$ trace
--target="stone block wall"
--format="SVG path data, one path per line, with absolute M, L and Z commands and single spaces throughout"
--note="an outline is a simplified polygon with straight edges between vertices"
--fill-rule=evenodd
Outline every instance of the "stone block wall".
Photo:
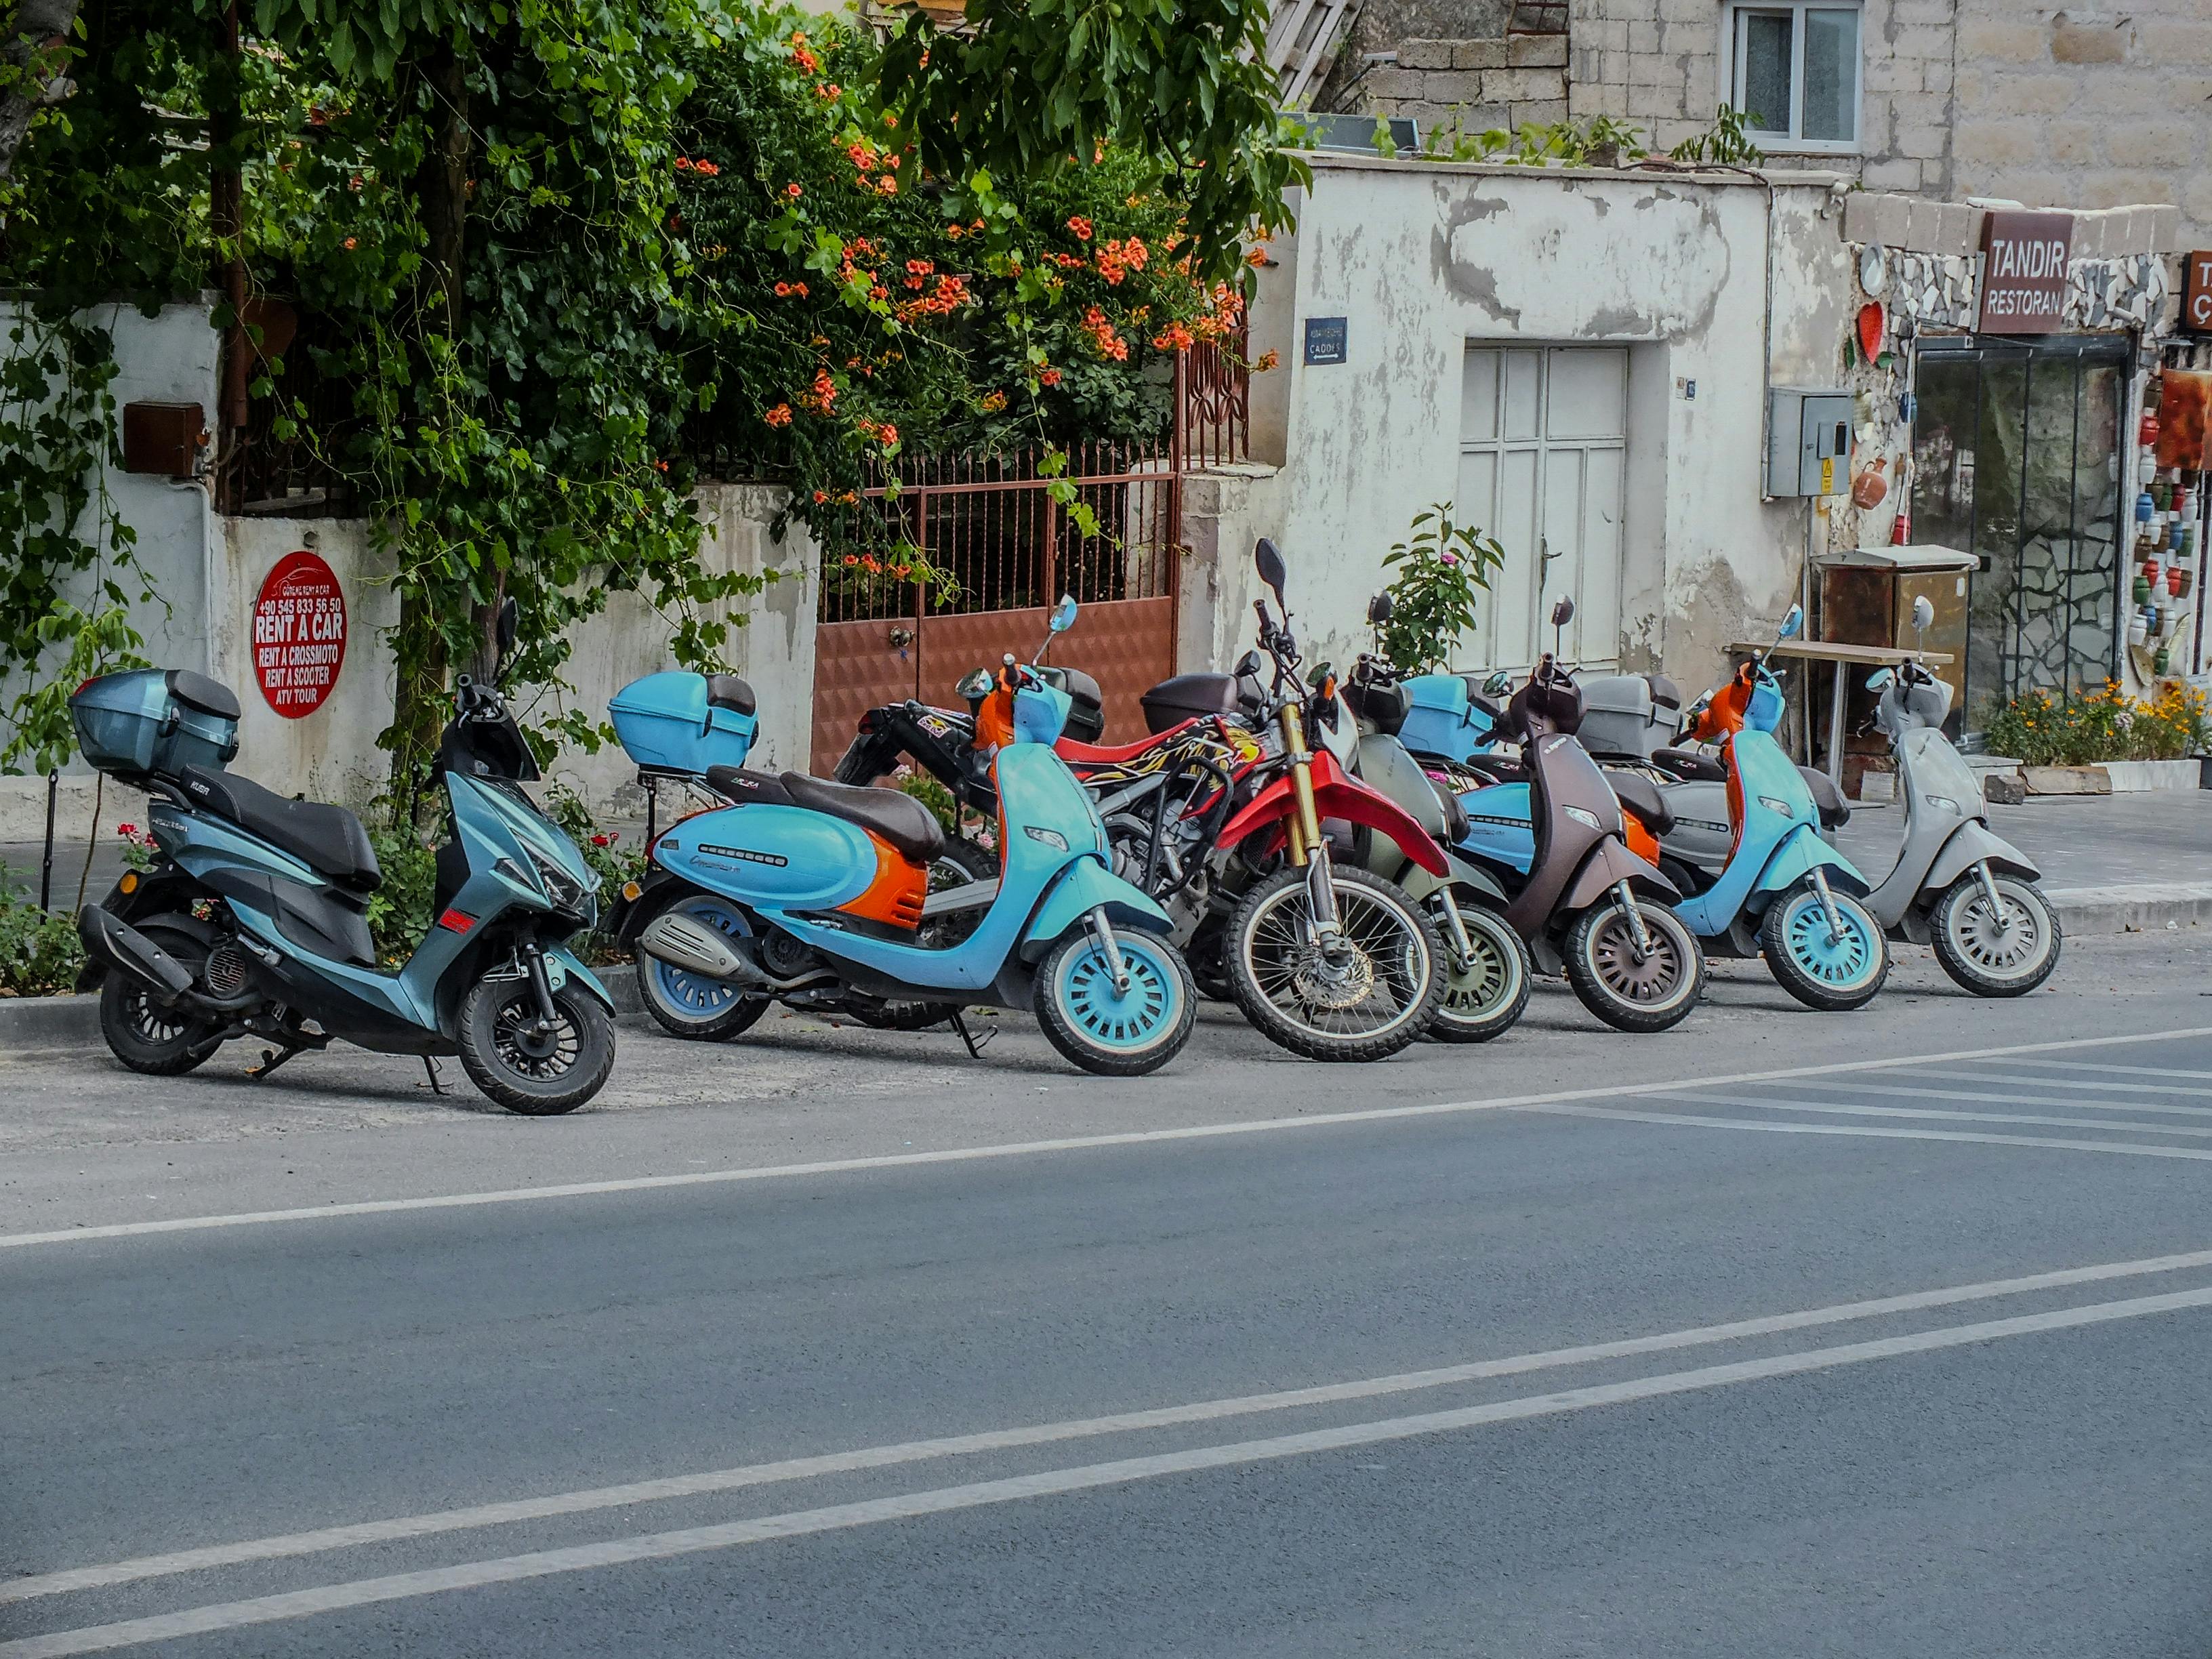
M 1567 78 L 1568 39 L 1564 35 L 1516 34 L 1486 39 L 1414 38 L 1398 43 L 1396 64 L 1370 71 L 1362 87 L 1376 113 L 1418 119 L 1423 134 L 1455 125 L 1466 133 L 1563 120 L 1569 113 Z

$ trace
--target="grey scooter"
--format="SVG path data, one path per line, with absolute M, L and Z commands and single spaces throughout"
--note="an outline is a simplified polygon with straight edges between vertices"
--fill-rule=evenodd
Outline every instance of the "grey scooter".
M 1951 702 L 1949 688 L 1916 660 L 1907 659 L 1898 670 L 1879 669 L 1867 684 L 1881 694 L 1875 726 L 1889 738 L 1897 767 L 1897 790 L 1905 809 L 1903 841 L 1896 865 L 1865 902 L 1890 936 L 1933 946 L 1941 966 L 1959 985 L 1981 996 L 2021 996 L 2045 982 L 2057 965 L 2063 941 L 2059 921 L 2036 883 L 2040 872 L 2033 861 L 1990 829 L 1979 781 L 1940 730 Z

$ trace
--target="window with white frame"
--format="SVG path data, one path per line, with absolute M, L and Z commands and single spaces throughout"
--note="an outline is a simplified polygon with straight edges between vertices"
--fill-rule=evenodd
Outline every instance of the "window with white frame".
M 1854 151 L 1859 145 L 1862 7 L 1831 0 L 1763 0 L 1729 6 L 1724 22 L 1731 106 L 1744 114 L 1746 129 L 1763 147 L 1798 151 Z

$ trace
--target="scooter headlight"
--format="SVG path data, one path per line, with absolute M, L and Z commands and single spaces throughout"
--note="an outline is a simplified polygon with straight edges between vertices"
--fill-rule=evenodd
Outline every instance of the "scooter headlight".
M 535 868 L 539 885 L 554 908 L 563 912 L 580 913 L 584 910 L 587 895 L 597 881 L 592 880 L 589 885 L 581 883 L 544 854 L 533 848 L 526 848 Z
M 1759 799 L 1761 805 L 1769 810 L 1784 817 L 1795 816 L 1795 810 L 1790 803 L 1775 798 L 1760 796 Z
M 1957 813 L 1960 810 L 1957 802 L 1949 798 L 1930 793 L 1923 797 L 1929 805 L 1948 812 Z

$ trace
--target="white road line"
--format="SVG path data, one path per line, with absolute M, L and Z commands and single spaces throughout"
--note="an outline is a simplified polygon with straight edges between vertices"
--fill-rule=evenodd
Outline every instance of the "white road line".
M 1888 1129 L 1827 1124 L 1773 1123 L 1750 1120 L 1570 1105 L 1551 1105 L 1520 1109 L 1543 1114 L 1746 1132 L 1956 1142 L 2112 1153 L 2202 1161 L 2212 1159 L 2212 1149 L 2151 1146 L 2130 1143 L 1905 1128 Z
M 970 1434 L 896 1443 L 215 1545 L 0 1581 L 0 1604 L 180 1573 L 896 1465 L 1354 1401 L 2130 1278 L 2212 1267 L 2212 1249 L 1984 1281 L 1355 1381 Z
M 465 1589 L 732 1548 L 742 1546 L 1450 1432 L 1824 1370 L 1885 1359 L 2212 1306 L 2212 1287 L 2059 1310 L 1502 1401 L 1466 1407 L 963 1484 L 884 1498 L 337 1583 L 0 1643 L 0 1659 L 57 1659 Z
M 1928 1069 L 1914 1071 L 1912 1076 L 2028 1085 L 2048 1090 L 2066 1090 L 2092 1087 L 2112 1093 L 2172 1095 L 2197 1097 L 2212 1097 L 2212 1087 L 2193 1087 L 2169 1085 L 2118 1082 L 2100 1079 L 2093 1084 L 2076 1077 L 2039 1077 L 2030 1074 L 1991 1073 L 1980 1071 Z
M 2073 1096 L 2063 1103 L 2014 1092 L 1992 1092 L 1913 1087 L 1901 1085 L 1857 1083 L 1837 1079 L 1823 1081 L 1822 1087 L 1857 1093 L 1963 1102 L 1980 1102 L 2008 1105 L 2064 1103 L 2081 1109 L 2153 1112 L 2188 1116 L 2212 1117 L 2212 1108 L 2183 1105 L 2164 1105 L 2145 1101 L 2100 1101 Z
M 2131 1131 L 2203 1139 L 2212 1138 L 2212 1127 L 2184 1127 L 2123 1120 L 2102 1120 L 1996 1112 L 1950 1110 L 1930 1107 L 1882 1107 L 1854 1103 L 1789 1100 L 1683 1091 L 1662 1097 L 1662 1103 L 1678 1102 L 1804 1114 L 2008 1124 L 2117 1131 Z
M 2180 1069 L 2054 1060 L 2040 1060 L 2033 1062 L 2049 1069 L 2144 1076 L 2179 1078 L 2212 1081 L 2212 1071 Z
M 1650 1095 L 1687 1085 L 1729 1086 L 1940 1063 L 2212 1037 L 2212 1026 L 1833 1063 L 1639 1084 L 1624 1084 L 1499 1098 L 1437 1103 L 904 1153 L 401 1199 L 379 1200 L 307 1207 L 151 1220 L 0 1235 L 0 1249 L 182 1232 L 546 1200 L 690 1187 L 792 1178 L 1300 1130 Z

